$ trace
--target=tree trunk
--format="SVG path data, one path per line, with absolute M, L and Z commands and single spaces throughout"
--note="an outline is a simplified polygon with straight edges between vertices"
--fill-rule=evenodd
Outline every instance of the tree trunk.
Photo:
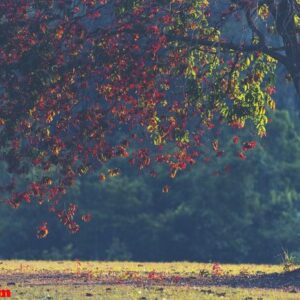
M 269 3 L 274 18 L 276 23 L 276 28 L 279 34 L 281 35 L 283 44 L 284 44 L 286 57 L 282 62 L 286 67 L 290 73 L 292 77 L 297 95 L 297 103 L 300 108 L 300 46 L 298 42 L 297 29 L 294 20 L 295 8 L 293 2 L 295 0 L 280 0 L 276 1 L 272 0 Z
M 295 74 L 292 75 L 294 84 L 295 86 L 296 92 L 297 90 L 298 101 L 300 101 L 300 68 L 299 71 Z
M 288 70 L 291 75 L 294 85 L 297 95 L 296 103 L 299 108 L 300 108 L 300 50 L 298 46 L 298 44 L 296 50 L 298 51 L 293 53 L 295 54 L 293 56 L 292 54 L 289 58 L 287 54 L 287 64 L 286 66 Z

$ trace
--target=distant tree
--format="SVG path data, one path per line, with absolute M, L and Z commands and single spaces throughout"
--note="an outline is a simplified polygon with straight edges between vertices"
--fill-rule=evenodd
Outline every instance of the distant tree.
M 7 195 L 6 201 L 16 209 L 23 202 L 37 201 L 42 204 L 46 200 L 51 211 L 73 232 L 79 231 L 79 225 L 72 219 L 78 207 L 72 203 L 64 210 L 59 198 L 79 176 L 95 171 L 115 157 L 128 158 L 130 163 L 137 166 L 140 170 L 151 166 L 150 171 L 155 176 L 155 163 L 168 164 L 171 178 L 203 154 L 202 147 L 206 142 L 219 157 L 223 154 L 219 141 L 210 133 L 217 124 L 229 125 L 236 128 L 243 128 L 247 119 L 255 125 L 260 136 L 265 136 L 267 120 L 266 108 L 276 108 L 272 95 L 275 91 L 275 69 L 277 61 L 285 65 L 299 94 L 299 1 L 238 0 L 234 1 L 182 0 L 163 1 L 141 0 L 56 0 L 30 0 L 26 1 L 0 1 L 0 120 L 1 160 L 6 162 L 9 179 L 1 188 Z M 234 20 L 241 30 L 234 37 L 227 36 L 225 25 Z M 120 170 L 113 168 L 98 176 L 100 180 L 117 175 Z M 245 159 L 243 151 L 255 147 L 254 141 L 246 141 L 241 149 L 240 158 Z M 44 223 L 40 228 L 39 237 L 43 237 L 48 232 Z M 19 178 L 28 179 L 25 186 Z M 83 220 L 88 221 L 91 217 L 84 215 Z

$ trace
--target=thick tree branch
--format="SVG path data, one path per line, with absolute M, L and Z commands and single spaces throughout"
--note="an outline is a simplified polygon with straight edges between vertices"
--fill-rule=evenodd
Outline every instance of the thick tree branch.
M 241 44 L 237 44 L 232 42 L 222 41 L 211 41 L 207 39 L 195 39 L 188 37 L 179 36 L 173 35 L 167 35 L 168 39 L 172 41 L 182 42 L 187 44 L 193 47 L 205 46 L 210 47 L 219 47 L 225 50 L 232 50 L 238 52 L 255 52 L 260 51 L 272 57 L 281 63 L 286 64 L 286 57 L 278 52 L 284 50 L 283 48 L 270 48 L 264 45 L 260 44 L 253 44 L 249 45 Z
M 259 40 L 259 44 L 266 46 L 264 45 L 266 45 L 265 41 L 265 37 L 263 33 L 258 29 L 255 23 L 252 18 L 250 9 L 247 9 L 246 12 L 246 16 L 247 22 L 249 26 L 252 31 L 253 32 L 258 36 Z

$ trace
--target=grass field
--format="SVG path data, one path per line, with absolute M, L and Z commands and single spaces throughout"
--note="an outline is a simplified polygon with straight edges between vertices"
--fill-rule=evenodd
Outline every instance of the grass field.
M 242 299 L 246 300 L 257 299 L 300 299 L 300 281 L 298 273 L 292 274 L 284 273 L 282 265 L 231 265 L 209 264 L 179 262 L 175 263 L 143 263 L 121 262 L 101 262 L 59 261 L 54 262 L 44 261 L 20 261 L 0 261 L 0 290 L 10 290 L 12 299 L 76 299 L 135 299 L 139 300 L 162 299 L 186 300 L 201 299 Z

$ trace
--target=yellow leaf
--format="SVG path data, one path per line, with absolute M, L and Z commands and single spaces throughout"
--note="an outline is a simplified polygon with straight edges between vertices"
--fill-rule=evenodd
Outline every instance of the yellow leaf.
M 47 123 L 51 123 L 52 122 L 54 117 L 55 117 L 56 114 L 55 111 L 49 111 L 47 114 L 46 121 Z
M 268 5 L 264 4 L 265 5 L 261 5 L 258 10 L 258 15 L 264 20 L 268 18 L 270 14 L 270 13 Z
M 298 15 L 294 15 L 294 23 L 296 26 L 296 27 L 300 28 L 300 17 Z

